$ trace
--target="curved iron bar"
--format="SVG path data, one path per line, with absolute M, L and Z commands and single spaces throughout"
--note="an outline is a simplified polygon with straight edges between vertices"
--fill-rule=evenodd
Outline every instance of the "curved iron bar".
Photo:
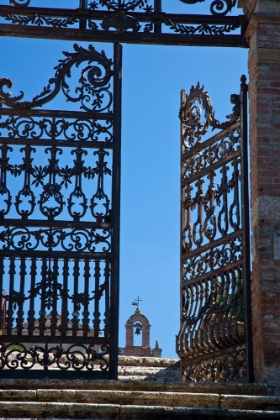
M 11 4 L 15 6 L 26 6 L 26 7 L 30 4 L 31 0 L 10 0 L 10 4 Z
M 12 80 L 5 78 L 0 78 L 0 103 L 10 108 L 31 109 L 41 106 L 54 99 L 61 90 L 69 102 L 81 102 L 81 109 L 88 111 L 94 110 L 99 112 L 109 110 L 112 103 L 112 94 L 108 90 L 111 85 L 108 84 L 113 73 L 111 69 L 112 64 L 112 60 L 107 58 L 103 50 L 100 54 L 91 44 L 86 51 L 86 49 L 74 43 L 74 53 L 64 52 L 65 57 L 55 68 L 56 72 L 55 77 L 50 79 L 48 85 L 44 87 L 42 92 L 30 101 L 21 101 L 25 94 L 21 91 L 19 96 L 12 97 L 11 93 L 3 90 L 4 87 L 12 88 Z M 81 70 L 81 76 L 79 80 L 80 86 L 75 89 L 75 97 L 70 92 L 70 87 L 65 78 L 71 78 L 71 69 L 74 64 L 77 68 L 81 63 L 86 61 L 89 63 L 97 62 L 99 66 L 87 66 Z M 105 92 L 107 93 L 108 99 L 107 103 L 103 104 Z M 88 106 L 92 96 L 95 98 L 91 104 L 91 107 Z
M 230 12 L 232 11 L 233 7 L 237 5 L 237 0 L 213 0 L 210 6 L 210 10 L 211 14 L 218 16 L 224 16 Z M 186 4 L 194 4 L 203 2 L 206 0 L 179 0 L 182 2 Z
M 89 371 L 97 370 L 98 368 L 103 371 L 109 369 L 109 362 L 107 357 L 109 352 L 109 345 L 104 345 L 100 346 L 100 352 L 96 351 L 91 345 L 75 344 L 70 346 L 64 350 L 57 345 L 50 348 L 47 342 L 45 345 L 37 345 L 33 347 L 27 348 L 25 343 L 17 342 L 16 343 L 2 344 L 0 346 L 0 370 L 7 369 L 11 370 L 22 369 L 25 371 L 31 370 L 35 364 L 39 365 L 47 369 L 53 366 L 65 371 L 71 369 L 78 371 L 85 369 Z

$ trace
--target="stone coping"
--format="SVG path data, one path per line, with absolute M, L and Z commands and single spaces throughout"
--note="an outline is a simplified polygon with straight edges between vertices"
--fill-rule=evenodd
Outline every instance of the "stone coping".
M 246 410 L 241 410 L 206 408 L 191 408 L 179 407 L 127 405 L 127 406 L 104 404 L 87 404 L 45 403 L 23 402 L 15 404 L 15 402 L 0 402 L 1 419 L 26 418 L 30 419 L 30 417 L 37 420 L 44 418 L 53 419 L 92 419 L 97 420 L 101 419 L 106 420 L 112 419 L 131 420 L 147 419 L 152 420 L 156 419 L 165 420 L 177 419 L 178 420 L 191 420 L 206 419 L 210 420 L 225 419 L 242 419 L 249 420 L 262 419 L 260 420 L 269 419 L 274 420 L 280 418 L 280 411 Z
M 147 391 L 176 392 L 209 393 L 223 394 L 240 395 L 268 395 L 268 390 L 266 384 L 224 383 L 190 383 L 186 382 L 182 383 L 166 383 L 150 382 L 143 380 L 124 380 L 120 381 L 106 380 L 71 380 L 47 379 L 43 380 L 27 379 L 0 379 L 0 389 L 43 389 L 94 390 L 118 390 L 139 391 L 143 390 Z
M 168 358 L 144 357 L 128 356 L 119 355 L 118 358 L 119 367 L 122 366 L 134 366 L 155 367 L 180 367 L 180 359 Z

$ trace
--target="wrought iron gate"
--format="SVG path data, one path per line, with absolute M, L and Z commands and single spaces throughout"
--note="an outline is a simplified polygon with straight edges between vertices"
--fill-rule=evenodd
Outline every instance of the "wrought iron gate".
M 23 92 L 18 97 L 6 92 L 13 85 L 9 79 L 0 79 L 0 98 L 2 104 L 0 126 L 1 133 L 0 244 L 0 288 L 2 292 L 0 349 L 2 377 L 16 377 L 20 368 L 20 376 L 37 377 L 45 376 L 50 369 L 52 378 L 67 373 L 73 377 L 117 378 L 118 292 L 120 169 L 121 50 L 120 44 L 114 44 L 114 61 L 90 45 L 87 49 L 75 43 L 73 52 L 68 52 L 55 68 L 55 74 L 41 93 L 29 101 L 23 101 Z M 45 106 L 59 95 L 74 105 L 72 110 L 53 110 L 52 105 L 47 110 Z M 80 68 L 76 87 L 69 80 L 73 68 Z
M 226 381 L 245 378 L 251 382 L 252 376 L 250 298 L 250 247 L 248 207 L 247 129 L 247 88 L 245 76 L 243 75 L 240 95 L 231 95 L 231 101 L 234 105 L 233 112 L 223 124 L 216 120 L 209 96 L 199 84 L 191 89 L 188 95 L 182 90 L 180 115 L 181 123 L 181 235 L 181 327 L 177 340 L 177 350 L 182 362 L 182 379 L 200 381 Z M 211 137 L 206 138 L 209 127 L 220 130 Z
M 0 368 L 2 377 L 24 377 L 57 376 L 117 378 L 118 331 L 120 158 L 121 47 L 118 42 L 157 45 L 249 47 L 245 35 L 248 18 L 239 14 L 228 16 L 238 4 L 236 0 L 209 0 L 210 15 L 164 12 L 161 0 L 80 0 L 71 8 L 49 7 L 48 1 L 37 3 L 31 0 L 4 0 L 0 7 L 0 36 L 105 42 L 114 43 L 114 62 L 91 46 L 87 49 L 76 45 L 57 66 L 55 75 L 41 93 L 29 101 L 23 101 L 23 94 L 13 97 L 6 93 L 12 82 L 7 79 L 0 79 L 0 150 L 0 286 L 2 290 L 2 302 L 0 310 Z M 182 303 L 183 317 L 177 350 L 183 361 L 184 376 L 199 379 L 193 361 L 235 348 L 240 349 L 237 358 L 241 357 L 245 341 L 240 320 L 244 289 L 249 303 L 249 287 L 243 272 L 248 269 L 245 252 L 241 213 L 239 173 L 240 169 L 239 131 L 243 126 L 237 116 L 238 103 L 228 123 L 221 125 L 215 120 L 207 95 L 198 87 L 182 102 L 183 152 L 183 173 L 183 248 Z M 79 107 L 74 111 L 45 109 L 45 105 L 59 95 Z M 202 100 L 207 110 L 206 124 L 201 123 L 196 108 L 191 108 L 196 99 Z M 82 68 L 77 88 L 73 92 L 67 78 L 71 76 L 71 68 Z M 201 144 L 200 137 L 206 133 L 208 125 L 225 130 Z M 235 197 L 230 208 L 231 216 L 225 213 L 231 190 Z M 214 187 L 220 166 L 222 170 L 218 191 Z M 190 6 L 205 0 L 178 0 Z M 231 159 L 233 163 L 232 180 L 227 181 Z M 232 249 L 227 250 L 224 240 L 227 236 Z M 246 351 L 250 353 L 250 340 L 247 338 Z M 223 263 L 226 267 L 224 275 L 219 267 Z M 245 336 L 250 337 L 250 321 Z M 191 216 L 197 219 L 191 228 Z M 196 196 L 190 191 L 196 187 Z

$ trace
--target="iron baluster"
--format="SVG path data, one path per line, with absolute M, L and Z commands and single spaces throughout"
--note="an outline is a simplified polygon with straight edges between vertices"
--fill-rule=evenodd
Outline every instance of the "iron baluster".
M 204 181 L 203 179 L 199 179 L 195 185 L 197 188 L 197 192 L 195 198 L 195 202 L 197 206 L 197 217 L 196 221 L 193 226 L 193 240 L 194 244 L 198 247 L 202 245 L 204 232 L 203 231 L 203 188 L 202 188 Z
M 50 220 L 58 216 L 62 212 L 64 203 L 60 185 L 56 183 L 56 176 L 59 172 L 58 164 L 59 160 L 56 156 L 58 154 L 62 154 L 62 149 L 55 146 L 45 149 L 45 153 L 50 152 L 51 156 L 49 160 L 49 164 L 46 170 L 49 175 L 49 182 L 43 187 L 43 191 L 40 196 L 39 204 L 41 213 L 45 216 Z
M 82 189 L 82 175 L 85 171 L 84 162 L 82 159 L 82 155 L 87 153 L 87 151 L 82 149 L 80 147 L 71 151 L 71 155 L 76 154 L 76 160 L 74 160 L 74 167 L 72 171 L 75 175 L 75 185 L 74 189 L 69 196 L 68 201 L 68 211 L 72 218 L 76 221 L 85 216 L 87 209 L 87 201 L 86 196 Z
M 73 279 L 74 286 L 73 291 L 73 297 L 72 299 L 73 303 L 72 324 L 72 336 L 75 337 L 77 336 L 78 328 L 80 319 L 79 318 L 81 307 L 81 302 L 79 298 L 78 292 L 79 276 L 80 272 L 79 267 L 79 261 L 77 258 L 74 260 Z
M 58 281 L 57 280 L 59 276 L 58 260 L 57 258 L 53 258 L 52 277 L 54 285 L 53 290 L 53 300 L 51 308 L 50 317 L 50 333 L 53 338 L 54 336 L 55 338 L 58 325 L 58 320 L 57 316 L 58 314 L 57 310 L 58 292 L 59 291 L 57 285 Z
M 104 321 L 104 336 L 108 338 L 109 334 L 110 328 L 109 330 L 110 322 L 110 303 L 109 299 L 110 281 L 111 270 L 109 261 L 106 260 L 105 263 L 104 274 L 105 294 L 105 309 L 104 316 L 105 314 Z
M 7 186 L 7 173 L 10 167 L 9 163 L 8 151 L 12 152 L 13 149 L 5 144 L 3 144 L 0 148 L 1 149 L 1 153 L 2 155 L 0 161 L 1 174 L 0 181 L 0 192 L 2 205 L 5 206 L 0 209 L 0 217 L 3 218 L 8 214 L 11 208 L 12 202 L 11 195 L 9 190 Z
M 100 265 L 100 261 L 96 259 L 95 263 L 94 274 L 94 282 L 95 280 L 94 287 L 94 294 L 95 298 L 94 303 L 94 321 L 93 325 L 94 329 L 94 336 L 97 337 L 99 336 L 100 328 L 100 320 L 99 301 L 101 296 L 100 295 L 100 279 L 101 275 L 100 270 L 101 272 Z
M 19 166 L 20 170 L 24 172 L 24 179 L 23 188 L 17 193 L 15 201 L 15 205 L 17 212 L 23 219 L 27 219 L 33 212 L 36 204 L 35 196 L 31 188 L 30 182 L 30 178 L 32 173 L 32 164 L 33 158 L 31 158 L 31 153 L 36 151 L 35 147 L 30 147 L 30 145 L 26 145 L 25 147 L 20 149 L 20 152 L 25 152 L 25 156 L 23 159 L 23 164 Z
M 216 175 L 215 171 L 211 170 L 209 175 L 207 177 L 209 180 L 209 186 L 207 191 L 205 195 L 205 200 L 204 207 L 206 215 L 204 222 L 204 233 L 205 237 L 209 240 L 213 240 L 216 236 L 216 225 L 215 202 L 215 175 Z
M 48 261 L 46 257 L 42 257 L 41 272 L 41 282 L 35 285 L 41 287 L 41 296 L 40 305 L 41 303 L 40 311 L 39 316 L 40 314 L 39 321 L 39 334 L 42 338 L 43 337 L 45 332 L 46 310 L 46 293 L 45 286 L 47 282 L 48 273 L 48 269 L 47 264 Z
M 17 335 L 20 336 L 22 335 L 24 318 L 24 312 L 23 308 L 24 300 L 24 283 L 26 272 L 26 270 L 25 257 L 21 257 L 19 261 L 20 262 L 19 271 L 19 290 L 17 293 L 14 289 L 13 294 L 13 299 L 14 305 L 16 305 L 18 309 L 17 314 L 16 321 L 16 325 Z
M 3 288 L 3 282 L 5 274 L 4 260 L 4 256 L 0 256 L 0 300 L 1 304 L 0 311 L 0 327 L 2 331 L 2 335 L 6 335 L 7 331 L 6 330 L 6 292 Z
M 9 293 L 7 297 L 8 302 L 7 321 L 7 335 L 10 336 L 12 335 L 12 328 L 14 320 L 13 316 L 14 312 L 13 307 L 14 303 L 12 299 L 14 290 L 14 283 L 16 272 L 16 261 L 15 257 L 11 257 L 9 263 L 10 261 L 9 268 Z
M 84 306 L 82 316 L 83 336 L 86 337 L 89 335 L 89 330 L 88 326 L 90 325 L 90 321 L 89 316 L 90 315 L 89 310 L 89 300 L 86 298 L 89 296 L 89 292 L 90 272 L 90 265 L 89 260 L 87 257 L 84 261 L 84 297 L 85 295 Z
M 37 259 L 34 257 L 31 258 L 30 277 L 31 278 L 30 285 L 29 294 L 30 298 L 28 314 L 27 320 L 28 326 L 28 336 L 31 337 L 35 335 L 34 333 L 35 315 L 35 296 L 34 294 L 35 282 L 37 271 Z
M 232 177 L 232 181 L 230 183 L 234 193 L 234 199 L 229 209 L 230 226 L 236 230 L 240 228 L 240 223 L 241 219 L 240 214 L 240 207 L 239 186 L 239 168 L 240 162 L 237 158 L 233 160 L 232 164 L 234 168 Z
M 110 208 L 110 201 L 107 195 L 104 190 L 105 186 L 105 175 L 111 175 L 112 171 L 107 166 L 108 162 L 104 161 L 105 156 L 109 156 L 108 152 L 102 149 L 97 150 L 93 154 L 98 156 L 98 160 L 96 163 L 96 168 L 92 171 L 98 176 L 96 192 L 92 197 L 90 201 L 91 204 L 90 207 L 92 214 L 98 221 L 104 220 L 110 222 L 110 217 L 111 213 Z
M 218 215 L 218 225 L 219 231 L 223 236 L 227 234 L 229 225 L 228 222 L 228 202 L 227 198 L 228 192 L 228 182 L 227 173 L 228 167 L 227 165 L 223 165 L 222 170 L 220 171 L 222 174 L 222 178 L 220 186 L 218 192 L 219 202 L 222 198 L 221 208 Z
M 63 280 L 63 291 L 64 291 L 61 297 L 62 298 L 61 313 L 61 337 L 64 338 L 67 336 L 69 318 L 68 303 L 68 289 L 69 267 L 69 258 L 65 257 L 63 259 L 63 268 L 62 272 Z
M 185 212 L 183 209 L 182 214 L 187 216 L 183 226 L 184 231 L 184 235 L 183 246 L 184 251 L 188 251 L 192 249 L 193 244 L 193 240 L 194 234 L 193 235 L 192 217 L 192 213 L 191 209 L 193 204 L 193 199 L 191 193 L 193 189 L 193 187 L 192 186 L 188 184 L 184 189 L 186 196 L 187 197 L 183 198 L 184 202 L 184 207 L 186 208 Z

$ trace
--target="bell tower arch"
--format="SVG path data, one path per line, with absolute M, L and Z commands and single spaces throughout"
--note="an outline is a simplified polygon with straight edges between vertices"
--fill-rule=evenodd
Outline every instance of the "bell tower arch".
M 130 316 L 125 325 L 126 333 L 126 345 L 124 350 L 124 354 L 128 356 L 152 356 L 152 353 L 150 345 L 150 331 L 151 325 L 147 317 L 141 313 L 141 312 L 138 306 L 135 312 L 132 316 Z M 138 335 L 142 334 L 142 346 L 134 346 L 134 334 Z

